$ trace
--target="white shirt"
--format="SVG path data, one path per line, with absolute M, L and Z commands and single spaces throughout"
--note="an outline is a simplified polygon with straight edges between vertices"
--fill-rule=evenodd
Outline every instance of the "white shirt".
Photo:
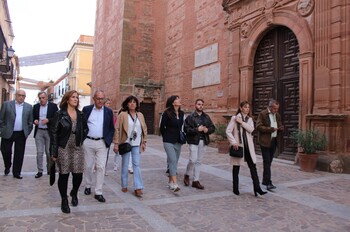
M 128 137 L 127 142 L 128 142 L 133 146 L 140 146 L 141 142 L 141 133 L 142 133 L 140 120 L 138 118 L 134 119 L 136 120 L 135 129 L 134 126 L 134 121 L 129 113 L 128 118 Z M 136 134 L 136 138 L 134 141 L 132 134 L 133 136 L 133 127 Z M 130 141 L 129 139 L 131 136 L 132 140 Z
M 16 116 L 15 121 L 14 127 L 14 131 L 21 131 L 23 130 L 22 119 L 23 111 L 23 107 L 24 103 L 22 103 L 20 104 L 15 101 Z
M 103 137 L 103 131 L 104 113 L 104 107 L 103 107 L 100 109 L 98 109 L 94 106 L 89 117 L 87 122 L 89 130 L 88 135 L 90 137 L 96 138 L 100 138 Z
M 45 129 L 47 128 L 47 124 L 45 124 L 43 125 L 41 121 L 43 120 L 41 119 L 45 119 L 47 118 L 47 114 L 48 104 L 47 104 L 44 106 L 43 107 L 40 103 L 39 116 L 39 122 L 38 127 L 41 128 L 45 128 Z
M 268 108 L 269 113 L 270 123 L 270 127 L 277 128 L 279 127 L 277 125 L 276 114 L 273 114 Z M 274 131 L 271 135 L 272 138 L 276 138 L 277 136 L 277 131 Z

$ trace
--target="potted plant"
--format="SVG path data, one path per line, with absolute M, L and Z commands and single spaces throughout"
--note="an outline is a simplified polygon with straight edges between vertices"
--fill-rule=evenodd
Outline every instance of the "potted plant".
M 220 153 L 228 153 L 230 145 L 228 139 L 227 141 L 226 130 L 227 125 L 225 124 L 218 124 L 215 126 L 216 128 L 214 133 L 216 136 L 215 140 L 217 145 L 218 151 Z
M 292 132 L 291 136 L 299 145 L 300 149 L 301 147 L 301 152 L 297 153 L 299 160 L 300 170 L 308 172 L 315 172 L 318 156 L 318 155 L 317 151 L 324 150 L 326 146 L 327 142 L 326 137 L 325 135 L 316 130 L 298 130 L 293 132 Z

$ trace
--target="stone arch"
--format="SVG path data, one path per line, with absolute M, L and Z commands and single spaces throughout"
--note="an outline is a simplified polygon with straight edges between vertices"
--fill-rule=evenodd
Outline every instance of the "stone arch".
M 306 128 L 306 115 L 312 113 L 313 101 L 313 94 L 312 90 L 313 86 L 313 47 L 312 36 L 309 25 L 306 20 L 295 13 L 288 11 L 278 11 L 273 13 L 273 17 L 270 21 L 267 17 L 263 17 L 253 25 L 248 36 L 242 46 L 246 52 L 241 54 L 240 59 L 240 73 L 241 79 L 245 79 L 246 81 L 240 83 L 242 89 L 249 90 L 247 91 L 243 91 L 243 97 L 241 94 L 241 99 L 248 99 L 252 100 L 252 88 L 254 67 L 253 66 L 256 49 L 264 35 L 272 28 L 276 26 L 287 26 L 295 35 L 299 44 L 300 53 L 299 57 L 300 69 L 299 74 L 300 72 L 300 105 L 299 116 L 299 128 Z
M 253 64 L 256 49 L 260 41 L 267 31 L 269 31 L 272 27 L 277 26 L 285 26 L 289 28 L 296 36 L 298 40 L 300 48 L 300 54 L 306 54 L 313 53 L 313 47 L 312 36 L 308 25 L 306 20 L 295 13 L 283 11 L 278 11 L 280 12 L 275 12 L 272 22 L 268 21 L 264 16 L 256 23 L 252 27 L 248 36 L 246 40 L 249 41 L 246 46 L 247 50 L 247 54 L 241 57 L 241 66 L 249 66 Z

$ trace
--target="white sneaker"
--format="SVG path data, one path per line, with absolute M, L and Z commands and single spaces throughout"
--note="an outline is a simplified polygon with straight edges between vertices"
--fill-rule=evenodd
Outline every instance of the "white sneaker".
M 180 189 L 178 185 L 172 182 L 169 182 L 168 185 L 169 189 L 175 192 L 179 191 Z
M 118 171 L 118 166 L 114 166 L 114 170 L 113 168 L 114 171 Z

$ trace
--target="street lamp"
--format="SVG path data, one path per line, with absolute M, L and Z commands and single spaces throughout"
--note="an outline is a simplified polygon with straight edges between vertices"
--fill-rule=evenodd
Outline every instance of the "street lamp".
M 11 45 L 8 49 L 7 47 L 7 56 L 10 60 L 14 55 L 15 50 L 12 48 L 12 47 Z

